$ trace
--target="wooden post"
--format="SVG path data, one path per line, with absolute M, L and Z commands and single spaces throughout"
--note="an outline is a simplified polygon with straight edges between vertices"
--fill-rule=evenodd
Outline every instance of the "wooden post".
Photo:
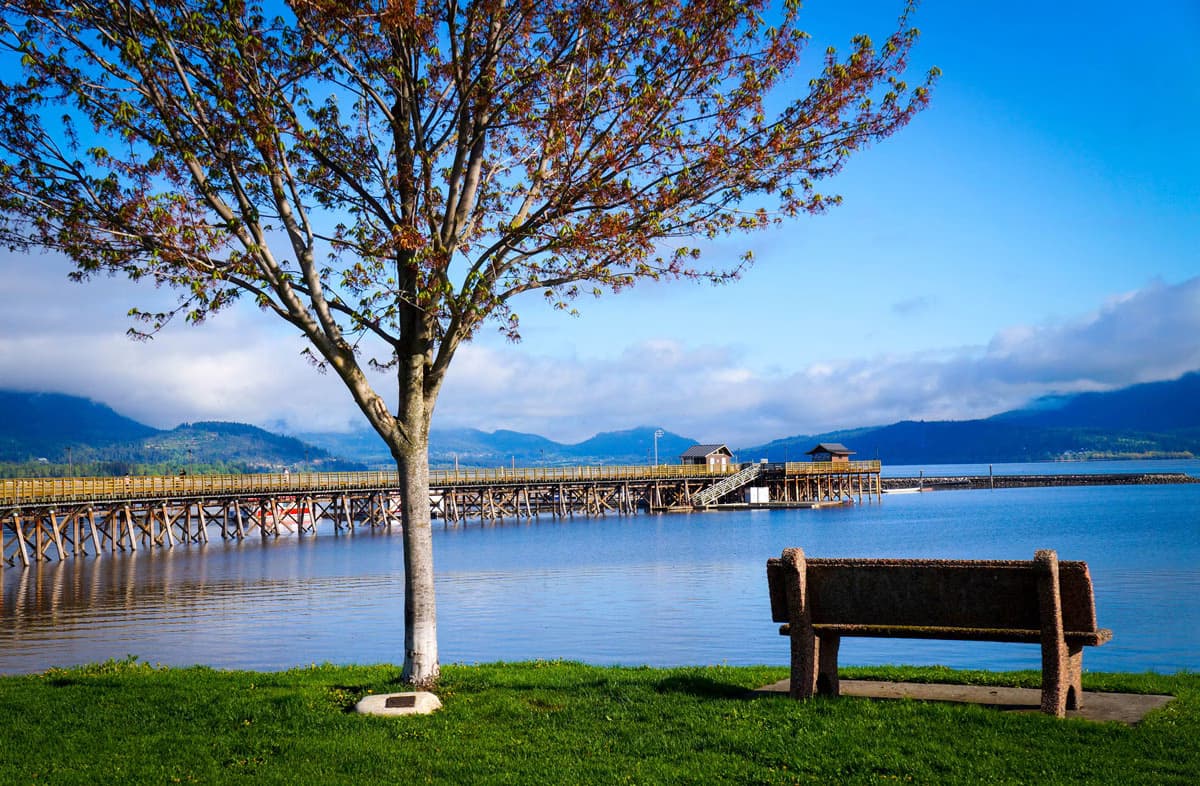
M 380 497 L 380 508 L 382 516 L 382 521 L 386 529 L 390 531 L 392 526 L 393 516 L 393 510 L 392 501 L 390 495 L 384 495 Z
M 97 557 L 101 554 L 102 550 L 96 531 L 96 524 L 93 507 L 89 506 L 87 510 L 88 511 L 89 529 L 93 544 L 96 550 Z
M 131 551 L 137 551 L 137 546 L 133 530 L 134 524 L 130 507 L 127 503 L 124 508 L 126 532 L 128 541 Z
M 58 555 L 60 561 L 64 560 L 66 556 L 61 537 L 60 526 L 56 518 L 56 512 L 52 507 L 49 511 L 49 518 L 51 539 L 56 548 Z
M 162 531 L 163 526 L 166 526 L 166 519 L 160 524 L 158 536 L 155 533 L 155 525 L 157 518 L 155 511 L 153 507 L 147 507 L 144 514 L 146 525 L 145 525 L 148 535 L 149 546 L 152 548 L 156 545 L 161 545 L 165 537 Z
M 168 502 L 164 499 L 161 509 L 161 514 L 168 529 L 170 530 L 172 539 L 176 540 L 174 533 L 174 527 L 178 524 L 181 533 L 177 539 L 180 543 L 189 543 L 189 534 L 182 520 L 182 510 L 176 510 L 173 515 Z
M 81 533 L 79 517 L 80 513 L 78 508 L 71 513 L 72 529 L 72 552 L 74 556 L 78 556 L 81 551 L 80 537 Z
M 28 567 L 30 562 L 25 540 L 25 536 L 21 522 L 21 518 L 19 514 L 14 513 L 14 529 L 19 550 L 23 566 Z
M 299 511 L 299 520 L 298 533 L 302 535 L 306 527 L 306 519 L 309 528 L 315 535 L 316 529 L 312 509 L 312 499 L 311 495 L 305 495 Z
M 117 506 L 110 505 L 107 510 L 106 516 L 108 545 L 110 554 L 116 554 L 119 548 L 124 549 L 119 546 L 120 530 L 120 510 Z
M 163 529 L 166 537 L 168 547 L 174 549 L 175 541 L 172 529 L 173 524 L 169 516 L 166 500 L 162 504 Z
M 209 539 L 207 531 L 207 523 L 205 519 L 203 502 L 199 500 L 196 503 L 198 535 L 200 542 L 208 543 Z M 190 510 L 190 503 L 186 503 Z

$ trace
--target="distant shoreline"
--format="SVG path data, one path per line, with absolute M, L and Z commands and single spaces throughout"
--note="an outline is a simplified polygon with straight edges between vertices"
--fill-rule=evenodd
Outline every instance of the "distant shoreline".
M 907 477 L 886 477 L 881 479 L 883 491 L 910 490 L 914 489 L 931 490 L 1072 486 L 1109 485 L 1152 485 L 1200 483 L 1200 479 L 1184 473 L 1097 473 L 1093 474 L 1068 474 L 974 475 Z

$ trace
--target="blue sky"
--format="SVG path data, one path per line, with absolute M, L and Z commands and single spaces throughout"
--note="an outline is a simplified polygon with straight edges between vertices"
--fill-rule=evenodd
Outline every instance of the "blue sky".
M 1136 6 L 1109 2 L 1007 3 L 925 2 L 915 17 L 922 36 L 914 57 L 912 82 L 933 64 L 944 71 L 929 109 L 898 135 L 861 154 L 821 190 L 844 195 L 843 206 L 762 234 L 733 237 L 708 251 L 713 262 L 752 247 L 758 260 L 739 283 L 717 288 L 687 284 L 649 285 L 614 297 L 580 301 L 577 319 L 545 309 L 537 297 L 518 304 L 524 340 L 514 346 L 489 330 L 460 352 L 438 408 L 434 427 L 514 428 L 568 441 L 639 424 L 657 425 L 692 437 L 744 446 L 780 436 L 904 420 L 987 416 L 1048 393 L 1107 389 L 1175 376 L 1200 367 L 1200 52 L 1200 3 L 1185 0 Z M 60 260 L 2 255 L 0 264 L 0 386 L 90 396 L 157 427 L 201 419 L 233 419 L 289 430 L 346 428 L 357 419 L 346 393 L 304 363 L 297 337 L 246 305 L 197 328 L 173 327 L 149 345 L 125 340 L 125 310 L 161 295 L 114 279 L 71 285 Z M 900 3 L 810 0 L 801 17 L 812 36 L 811 62 L 858 31 L 883 39 Z

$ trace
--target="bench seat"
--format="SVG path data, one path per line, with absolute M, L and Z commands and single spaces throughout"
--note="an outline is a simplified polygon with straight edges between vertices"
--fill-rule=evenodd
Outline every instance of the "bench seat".
M 992 628 L 847 624 L 813 624 L 816 633 L 855 637 L 960 640 L 986 641 L 1039 644 L 1041 640 L 1041 631 L 1033 629 L 1014 629 Z M 1113 631 L 1106 629 L 1099 629 L 1094 631 L 1063 631 L 1066 643 L 1084 646 L 1099 646 L 1111 640 Z M 780 626 L 779 633 L 785 636 L 790 635 L 790 625 L 786 623 Z

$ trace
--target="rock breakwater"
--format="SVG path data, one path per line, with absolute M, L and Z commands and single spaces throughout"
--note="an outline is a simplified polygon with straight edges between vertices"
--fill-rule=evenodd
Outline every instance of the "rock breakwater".
M 1200 479 L 1183 473 L 1106 473 L 1102 474 L 1062 474 L 1028 475 L 891 477 L 882 478 L 882 488 L 886 491 L 919 488 L 925 490 L 1073 486 L 1102 485 L 1151 485 L 1200 483 Z

